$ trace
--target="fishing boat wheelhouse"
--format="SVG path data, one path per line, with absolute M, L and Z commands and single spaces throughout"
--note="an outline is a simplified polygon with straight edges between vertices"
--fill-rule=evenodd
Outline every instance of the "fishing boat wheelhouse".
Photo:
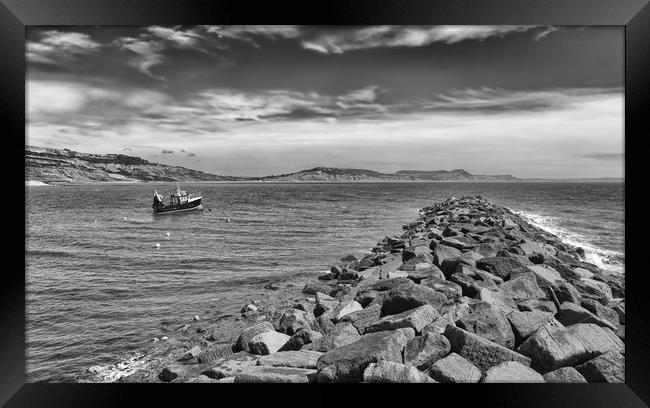
M 162 196 L 156 191 L 154 191 L 153 206 L 154 214 L 162 214 L 193 210 L 201 210 L 203 209 L 201 204 L 202 198 L 200 194 L 195 196 L 189 194 L 177 187 L 176 191 L 169 196 L 169 203 L 165 203 Z

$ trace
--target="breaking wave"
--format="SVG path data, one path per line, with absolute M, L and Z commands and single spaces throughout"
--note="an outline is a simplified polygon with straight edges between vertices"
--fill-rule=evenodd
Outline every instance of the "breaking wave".
M 516 214 L 521 216 L 535 226 L 559 237 L 565 243 L 583 248 L 585 252 L 585 260 L 605 270 L 624 273 L 624 262 L 625 258 L 624 253 L 612 250 L 601 248 L 591 243 L 588 237 L 575 231 L 571 231 L 565 228 L 560 225 L 560 219 L 549 216 L 511 209 Z M 613 226 L 608 225 L 603 228 L 609 229 L 613 229 Z

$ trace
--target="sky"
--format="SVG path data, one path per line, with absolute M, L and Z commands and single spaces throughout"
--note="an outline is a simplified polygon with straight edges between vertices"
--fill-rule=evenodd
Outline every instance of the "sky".
M 464 169 L 474 174 L 511 174 L 518 177 L 570 178 L 589 177 L 623 177 L 624 156 L 624 40 L 622 27 L 501 26 L 260 26 L 28 27 L 26 36 L 27 145 L 67 149 L 90 153 L 135 155 L 162 164 L 177 165 L 222 175 L 257 176 L 287 173 L 320 166 L 365 169 L 380 171 Z

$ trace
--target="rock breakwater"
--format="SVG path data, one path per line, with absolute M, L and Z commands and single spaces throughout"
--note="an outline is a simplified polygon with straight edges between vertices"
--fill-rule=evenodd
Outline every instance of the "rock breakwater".
M 510 210 L 477 196 L 453 197 L 420 210 L 420 218 L 404 226 L 401 235 L 387 236 L 360 260 L 350 254 L 332 266 L 330 271 L 307 283 L 293 303 L 271 308 L 253 304 L 242 305 L 243 330 L 231 337 L 210 330 L 203 329 L 190 341 L 168 340 L 167 345 L 147 357 L 153 362 L 145 369 L 135 370 L 117 381 L 204 382 L 428 382 L 624 382 L 625 277 L 602 270 L 584 260 L 584 251 L 533 225 Z

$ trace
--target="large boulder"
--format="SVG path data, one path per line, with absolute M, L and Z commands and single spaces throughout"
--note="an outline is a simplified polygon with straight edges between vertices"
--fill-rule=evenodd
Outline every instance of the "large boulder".
M 322 354 L 321 352 L 306 350 L 301 350 L 299 351 L 288 351 L 278 352 L 273 354 L 260 357 L 257 362 L 258 365 L 274 366 L 279 367 L 288 367 L 303 368 L 316 369 L 316 364 L 318 359 Z
M 445 279 L 443 272 L 437 267 L 433 265 L 429 267 L 424 269 L 417 269 L 408 273 L 407 276 L 408 278 L 416 283 L 420 283 L 424 280 L 432 278 L 443 280 Z
M 399 277 L 397 278 L 382 279 L 376 282 L 372 285 L 372 289 L 380 292 L 385 291 L 389 291 L 394 288 L 399 286 L 406 285 L 410 285 L 415 283 L 411 280 L 403 277 Z
M 218 359 L 210 364 L 210 368 L 203 371 L 202 374 L 214 379 L 220 379 L 230 377 L 234 377 L 247 368 L 256 365 L 259 357 L 243 351 L 242 352 L 238 352 L 230 356 Z
M 435 278 L 428 278 L 430 279 L 425 279 L 420 282 L 421 285 L 428 287 L 432 289 L 445 295 L 449 299 L 456 299 L 462 297 L 462 290 L 461 286 L 453 282 L 447 281 L 443 279 Z
M 255 336 L 266 331 L 275 331 L 274 326 L 270 322 L 266 321 L 249 327 L 243 330 L 240 335 L 235 344 L 235 351 L 244 351 L 249 352 L 250 350 L 248 345 L 251 339 Z
M 544 383 L 545 381 L 541 374 L 538 373 L 529 367 L 514 361 L 508 361 L 491 368 L 487 371 L 481 382 L 486 383 Z
M 402 363 L 402 353 L 405 346 L 410 339 L 414 337 L 413 329 L 399 329 L 392 331 L 384 331 L 365 335 L 355 342 L 330 350 L 320 357 L 317 364 L 318 370 L 317 382 L 363 382 L 363 373 L 369 364 L 385 360 Z
M 520 269 L 525 268 L 525 264 L 516 258 L 508 257 L 489 257 L 480 259 L 476 263 L 476 267 L 486 271 L 503 279 L 507 279 L 513 271 Z
M 608 321 L 597 317 L 586 309 L 578 305 L 571 302 L 565 302 L 561 304 L 557 314 L 556 315 L 556 319 L 565 326 L 581 323 L 592 323 L 616 331 L 617 327 Z
M 311 330 L 315 328 L 316 324 L 314 316 L 310 313 L 299 309 L 291 308 L 291 309 L 283 311 L 282 316 L 280 319 L 279 324 L 278 331 L 291 336 L 300 330 L 303 329 Z
M 419 334 L 424 327 L 440 316 L 436 309 L 432 306 L 426 303 L 425 305 L 393 315 L 388 315 L 379 319 L 366 328 L 365 332 L 370 333 L 379 331 L 392 330 L 400 328 L 412 328 Z
M 406 365 L 391 361 L 382 360 L 376 363 L 372 363 L 364 370 L 363 377 L 363 381 L 367 383 L 424 383 L 435 382 L 427 374 L 422 372 L 411 366 Z
M 581 284 L 577 287 L 583 293 L 584 297 L 589 297 L 607 302 L 611 301 L 613 299 L 613 295 L 612 291 L 610 287 L 607 283 L 594 279 L 588 278 L 582 278 L 580 282 Z
M 561 367 L 578 364 L 586 360 L 589 354 L 582 344 L 580 340 L 570 334 L 566 328 L 556 321 L 551 321 L 542 326 L 517 348 L 518 352 L 532 359 L 531 367 L 540 372 L 545 373 Z
M 541 264 L 537 265 L 528 265 L 527 269 L 535 274 L 536 281 L 541 289 L 549 287 L 553 288 L 557 284 L 565 281 L 557 270 L 547 265 Z M 511 278 L 528 272 L 521 270 L 515 271 L 511 274 Z
M 451 347 L 451 351 L 458 354 L 466 359 L 483 371 L 506 361 L 517 361 L 525 365 L 530 365 L 530 358 L 462 329 L 452 325 L 448 325 L 445 330 L 444 335 L 449 340 Z
M 445 276 L 449 276 L 457 271 L 458 265 L 467 265 L 475 268 L 477 260 L 483 258 L 483 256 L 472 252 L 466 252 L 457 257 L 449 258 L 444 259 L 440 265 L 440 268 L 445 275 Z
M 381 313 L 381 305 L 377 304 L 373 304 L 364 309 L 357 311 L 351 313 L 344 316 L 341 320 L 341 322 L 349 322 L 357 329 L 360 334 L 363 334 L 368 326 L 369 326 L 379 318 Z
M 353 300 L 341 302 L 338 306 L 333 309 L 333 321 L 340 321 L 345 316 L 358 311 L 363 310 L 361 304 Z
M 324 352 L 355 342 L 361 337 L 357 329 L 349 322 L 341 322 L 334 325 L 324 337 L 314 342 L 303 347 L 301 350 L 314 350 Z
M 556 304 L 552 300 L 548 299 L 531 299 L 529 300 L 516 302 L 517 307 L 521 311 L 539 311 L 551 313 L 554 315 L 556 314 L 558 310 Z
M 520 344 L 543 325 L 555 319 L 553 313 L 536 310 L 534 311 L 528 311 L 524 312 L 518 311 L 513 311 L 508 314 L 507 317 L 512 327 L 515 338 L 516 345 Z
M 278 351 L 291 351 L 300 350 L 304 345 L 312 343 L 322 338 L 323 336 L 319 331 L 311 330 L 300 330 L 292 336 Z
M 311 369 L 288 367 L 260 366 L 256 366 L 247 368 L 237 375 L 234 380 L 235 383 L 308 383 L 315 382 L 316 374 L 316 370 Z
M 481 289 L 476 296 L 476 298 L 482 301 L 493 305 L 507 313 L 512 310 L 518 310 L 516 302 L 507 294 L 499 289 L 495 290 Z
M 510 324 L 506 316 L 499 307 L 493 305 L 485 302 L 481 302 L 469 306 L 469 313 L 459 319 L 455 322 L 457 327 L 478 335 L 486 339 L 510 349 L 513 349 L 515 344 L 515 337 Z
M 594 324 L 576 324 L 567 327 L 567 331 L 573 336 L 579 340 L 590 355 L 592 357 L 611 351 L 616 351 L 624 354 L 625 346 L 623 342 L 613 331 Z
M 534 273 L 524 273 L 526 274 L 519 275 L 499 285 L 499 287 L 503 292 L 512 297 L 515 302 L 530 299 L 537 299 L 545 297 L 545 293 L 538 285 Z
M 456 353 L 452 353 L 447 356 L 438 360 L 433 364 L 428 372 L 429 376 L 435 380 L 442 383 L 478 383 L 480 380 L 482 375 L 481 370 L 469 361 Z
M 575 367 L 578 372 L 590 383 L 624 383 L 625 377 L 625 360 L 623 355 L 615 351 L 610 351 L 595 358 Z
M 609 321 L 614 327 L 618 327 L 620 323 L 619 318 L 619 314 L 613 309 L 609 307 L 603 305 L 597 301 L 592 299 L 586 299 L 582 301 L 581 306 L 588 310 L 596 316 L 602 319 Z
M 582 297 L 579 291 L 571 284 L 567 282 L 561 282 L 556 284 L 553 290 L 557 298 L 560 303 L 567 302 L 572 302 L 578 304 L 582 303 Z
M 397 314 L 405 311 L 411 309 L 428 304 L 432 305 L 438 311 L 448 300 L 444 295 L 434 290 L 424 286 L 411 283 L 397 286 L 390 290 L 387 297 L 383 302 L 382 307 L 382 316 L 393 314 Z
M 441 245 L 449 246 L 455 248 L 459 250 L 471 249 L 477 245 L 477 242 L 466 236 L 455 236 L 453 237 L 444 237 L 441 241 Z
M 430 332 L 409 340 L 404 350 L 404 363 L 412 365 L 423 371 L 428 370 L 432 364 L 450 353 L 450 344 L 446 337 L 436 333 Z
M 440 267 L 444 261 L 444 260 L 461 256 L 462 252 L 458 249 L 451 246 L 441 244 L 437 244 L 433 249 L 434 264 Z
M 548 383 L 587 383 L 586 379 L 573 367 L 563 367 L 556 370 L 550 372 L 543 375 L 544 380 Z
M 291 337 L 285 334 L 272 330 L 268 330 L 253 336 L 248 343 L 248 347 L 251 353 L 263 355 L 270 354 L 277 352 Z
M 324 293 L 329 293 L 333 287 L 332 285 L 320 282 L 310 282 L 305 285 L 302 291 L 303 293 L 308 294 L 315 295 L 319 292 Z

